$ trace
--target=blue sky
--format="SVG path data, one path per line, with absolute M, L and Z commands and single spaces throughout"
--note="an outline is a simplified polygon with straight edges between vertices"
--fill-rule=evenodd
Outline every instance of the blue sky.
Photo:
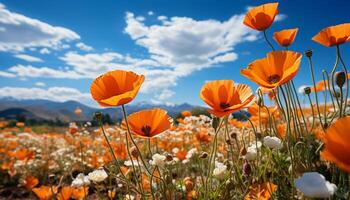
M 0 97 L 9 96 L 22 99 L 44 98 L 57 101 L 76 100 L 89 105 L 96 106 L 91 99 L 89 89 L 92 79 L 102 73 L 114 69 L 132 70 L 146 75 L 146 80 L 135 102 L 144 101 L 159 103 L 179 104 L 185 102 L 198 105 L 204 104 L 199 97 L 200 88 L 208 80 L 231 79 L 236 82 L 249 84 L 255 90 L 258 86 L 239 74 L 240 69 L 246 66 L 255 59 L 263 57 L 270 50 L 262 38 L 262 34 L 242 25 L 242 21 L 247 8 L 271 1 L 235 0 L 224 1 L 208 0 L 179 0 L 175 1 L 155 0 L 139 1 L 135 0 L 121 1 L 64 1 L 14 0 L 8 1 L 0 0 Z M 303 52 L 307 49 L 313 49 L 316 75 L 320 80 L 322 68 L 330 71 L 335 59 L 335 49 L 324 47 L 312 41 L 312 37 L 323 28 L 350 21 L 348 11 L 350 7 L 348 1 L 309 1 L 296 0 L 292 1 L 281 1 L 279 5 L 280 14 L 268 32 L 271 39 L 273 32 L 288 28 L 300 28 L 295 42 L 290 49 L 296 51 Z M 298 86 L 311 84 L 311 78 L 305 56 L 295 81 Z M 349 53 L 350 45 L 346 44 L 341 47 L 346 64 L 350 62 Z

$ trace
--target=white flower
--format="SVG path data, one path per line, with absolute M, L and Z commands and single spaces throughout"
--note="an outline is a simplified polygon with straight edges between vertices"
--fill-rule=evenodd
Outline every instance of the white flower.
M 175 154 L 179 152 L 179 149 L 176 147 L 172 149 L 172 152 Z
M 328 198 L 334 194 L 337 189 L 337 186 L 327 181 L 324 176 L 316 172 L 308 172 L 303 174 L 303 176 L 299 178 L 294 180 L 294 183 L 297 189 L 301 191 L 306 197 L 317 198 Z
M 273 149 L 281 149 L 283 146 L 281 140 L 279 138 L 272 136 L 274 137 L 269 136 L 265 136 L 267 137 L 264 137 L 263 141 L 265 146 Z
M 257 148 L 260 148 L 262 144 L 260 144 L 262 143 L 258 141 L 258 142 L 253 144 L 247 148 L 247 152 L 245 156 L 244 157 L 247 161 L 251 161 L 256 159 L 257 155 Z
M 100 169 L 98 170 L 94 170 L 94 171 L 89 173 L 88 176 L 91 181 L 97 182 L 101 182 L 105 180 L 108 176 L 108 175 L 105 171 L 104 169 Z
M 152 157 L 152 158 L 153 159 L 148 162 L 152 165 L 155 165 L 160 167 L 164 166 L 166 158 L 166 156 L 158 154 L 157 152 L 156 155 L 155 153 Z
M 78 187 L 90 185 L 90 181 L 88 176 L 86 176 L 82 173 L 79 173 L 81 174 L 77 174 L 79 175 L 73 180 L 71 185 L 75 187 Z
M 124 160 L 124 165 L 129 167 L 134 165 L 135 166 L 139 166 L 139 162 L 136 160 L 126 160 L 125 162 Z
M 215 163 L 216 166 L 214 170 L 213 169 L 213 174 L 216 178 L 220 179 L 224 179 L 227 171 L 227 166 L 222 163 L 218 162 Z
M 187 159 L 189 159 L 194 155 L 198 153 L 198 150 L 195 148 L 190 149 L 187 153 L 186 158 Z

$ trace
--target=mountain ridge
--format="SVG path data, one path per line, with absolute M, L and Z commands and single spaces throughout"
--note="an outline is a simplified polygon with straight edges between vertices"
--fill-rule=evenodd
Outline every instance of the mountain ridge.
M 115 120 L 120 120 L 122 117 L 122 112 L 120 108 L 97 108 L 91 107 L 76 101 L 71 100 L 63 102 L 59 102 L 42 99 L 22 100 L 11 98 L 0 98 L 0 118 L 11 119 L 17 115 L 23 115 L 27 118 L 30 118 L 38 120 L 60 120 L 64 122 L 77 121 L 88 121 L 92 119 L 95 112 L 99 111 L 104 114 L 108 114 Z M 187 103 L 171 105 L 159 104 L 154 104 L 144 101 L 133 104 L 129 104 L 125 106 L 128 113 L 132 113 L 140 110 L 153 108 L 158 107 L 164 109 L 168 111 L 169 115 L 174 116 L 178 113 L 184 110 L 192 110 L 192 109 L 200 106 L 191 105 Z M 74 112 L 76 108 L 80 108 L 83 112 L 79 115 L 75 114 Z

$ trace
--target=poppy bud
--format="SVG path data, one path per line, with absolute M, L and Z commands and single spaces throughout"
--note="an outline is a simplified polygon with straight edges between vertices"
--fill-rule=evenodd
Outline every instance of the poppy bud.
M 97 120 L 100 121 L 102 120 L 102 113 L 100 112 L 95 112 L 95 114 L 94 115 Z
M 231 145 L 231 140 L 229 139 L 227 139 L 226 142 L 228 145 Z
M 215 130 L 216 131 L 219 125 L 220 121 L 220 119 L 216 117 L 214 117 L 212 121 L 212 126 Z
M 237 137 L 237 133 L 235 132 L 233 132 L 230 134 L 231 138 L 236 139 Z
M 311 93 L 311 88 L 309 87 L 305 87 L 304 89 L 304 93 L 308 95 L 309 94 Z
M 245 147 L 242 147 L 240 151 L 240 155 L 243 156 L 245 156 L 247 152 L 247 151 Z
M 243 173 L 245 177 L 248 177 L 250 175 L 251 171 L 251 164 L 250 166 L 249 162 L 246 161 L 243 165 Z
M 202 153 L 199 157 L 203 159 L 207 158 L 208 157 L 208 153 L 206 152 L 202 152 Z
M 336 75 L 336 83 L 340 89 L 341 88 L 342 88 L 344 84 L 346 79 L 346 75 L 345 72 L 341 71 L 342 72 L 338 72 Z
M 173 160 L 173 156 L 169 154 L 166 155 L 166 160 L 169 162 Z
M 311 50 L 307 50 L 306 49 L 305 54 L 308 58 L 311 58 L 313 54 L 313 51 Z
M 139 157 L 139 153 L 136 147 L 134 146 L 130 148 L 130 152 L 133 157 L 138 158 Z
M 328 124 L 326 121 L 323 125 L 324 129 L 327 129 L 329 125 Z

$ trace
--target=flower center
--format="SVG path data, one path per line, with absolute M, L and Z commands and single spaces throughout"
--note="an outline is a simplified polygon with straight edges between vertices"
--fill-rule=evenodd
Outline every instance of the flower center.
M 141 130 L 145 135 L 146 136 L 150 136 L 151 128 L 150 126 L 146 125 L 142 127 Z
M 230 107 L 230 104 L 229 103 L 225 103 L 221 102 L 220 104 L 220 108 L 224 110 L 225 110 L 225 109 Z
M 268 81 L 271 85 L 272 84 L 279 82 L 281 78 L 278 74 L 275 74 L 268 77 Z

